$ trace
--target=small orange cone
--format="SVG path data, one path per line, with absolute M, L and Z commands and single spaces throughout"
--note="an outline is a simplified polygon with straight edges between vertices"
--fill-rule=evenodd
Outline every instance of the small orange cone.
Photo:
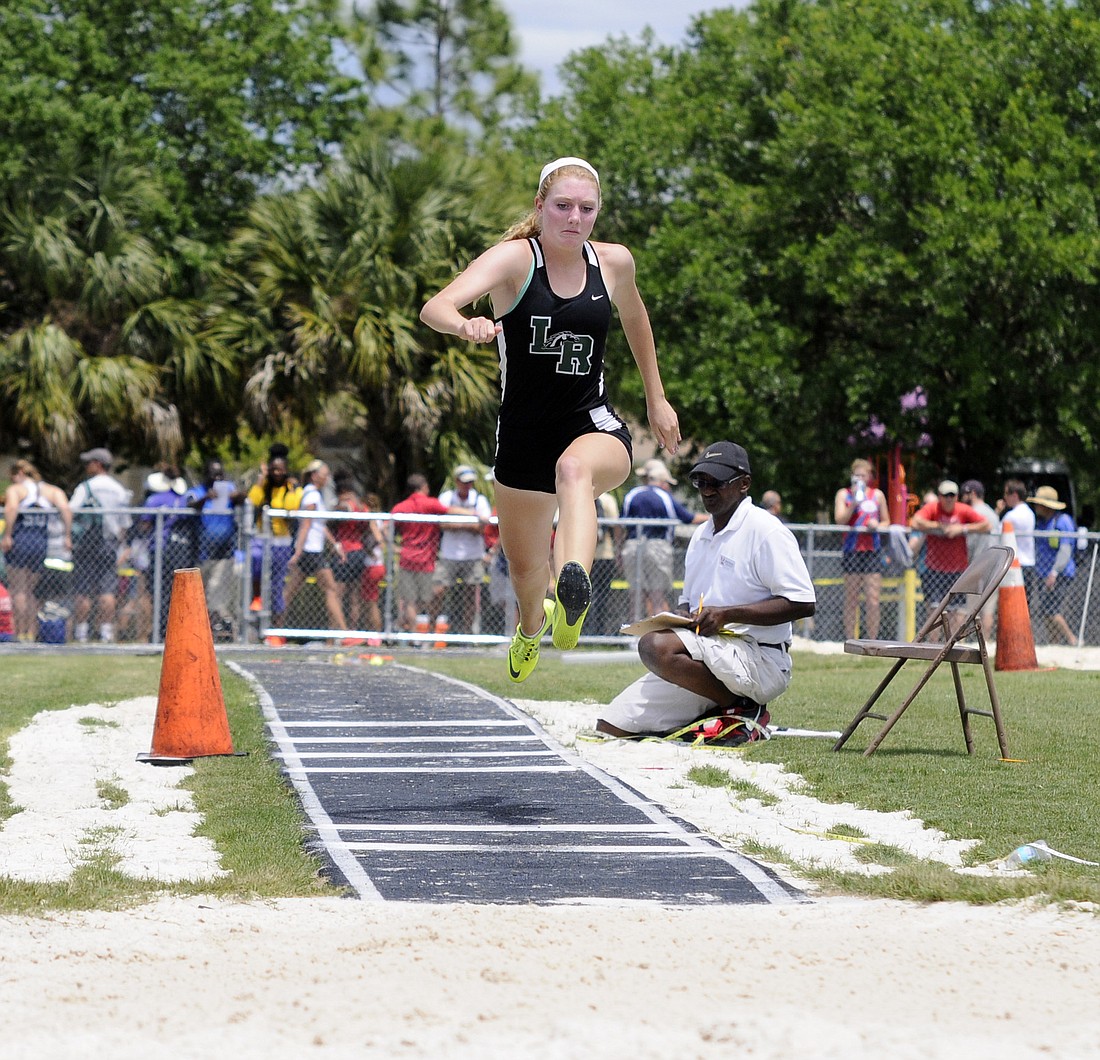
M 1011 521 L 1005 520 L 1002 525 L 1002 542 L 1013 549 L 1014 556 L 1012 564 L 998 591 L 997 624 L 997 639 L 995 659 L 995 670 L 1000 671 L 1039 670 L 1038 666 L 1022 571 L 1016 550 L 1015 533 Z
M 184 764 L 197 757 L 234 755 L 200 571 L 196 568 L 177 570 L 174 574 L 151 751 L 137 755 L 137 760 L 156 765 Z

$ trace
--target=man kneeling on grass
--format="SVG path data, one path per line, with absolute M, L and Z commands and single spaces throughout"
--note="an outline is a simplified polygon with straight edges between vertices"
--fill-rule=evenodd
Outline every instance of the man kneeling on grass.
M 793 534 L 779 519 L 751 502 L 751 469 L 746 451 L 738 444 L 722 440 L 709 446 L 688 475 L 710 518 L 696 529 L 686 553 L 684 587 L 677 613 L 690 619 L 689 626 L 648 631 L 639 641 L 639 655 L 649 672 L 614 699 L 597 723 L 597 730 L 613 736 L 674 735 L 689 741 L 734 746 L 767 738 L 768 703 L 785 691 L 791 679 L 790 645 L 793 621 L 814 615 L 816 598 L 813 585 Z

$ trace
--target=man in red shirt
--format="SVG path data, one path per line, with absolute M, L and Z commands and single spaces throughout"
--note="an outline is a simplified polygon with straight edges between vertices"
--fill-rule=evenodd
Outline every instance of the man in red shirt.
M 431 521 L 403 521 L 400 515 L 471 515 L 470 508 L 448 507 L 437 498 L 430 496 L 427 480 L 423 474 L 413 473 L 407 480 L 408 497 L 394 506 L 392 511 L 396 516 L 394 532 L 401 537 L 397 586 L 399 621 L 406 632 L 415 632 L 417 613 L 428 613 L 433 591 L 432 584 L 441 532 L 439 523 Z
M 923 596 L 927 605 L 938 605 L 958 577 L 968 565 L 967 533 L 990 533 L 990 522 L 966 503 L 957 502 L 958 486 L 953 480 L 943 480 L 937 490 L 937 498 L 921 507 L 912 517 L 910 526 L 926 535 L 926 573 L 922 579 Z
M 432 596 L 432 581 L 441 530 L 437 523 L 426 521 L 404 521 L 396 519 L 394 529 L 395 534 L 400 536 L 399 565 L 400 573 L 397 579 L 398 610 L 401 627 L 407 632 L 415 631 L 417 613 L 426 613 Z M 408 496 L 392 508 L 394 515 L 446 515 L 449 509 L 436 498 L 429 495 L 428 481 L 423 474 L 413 473 L 407 480 Z

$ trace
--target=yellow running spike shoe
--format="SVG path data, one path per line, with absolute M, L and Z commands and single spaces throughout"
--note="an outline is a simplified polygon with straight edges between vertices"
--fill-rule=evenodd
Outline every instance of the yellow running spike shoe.
M 554 604 L 547 599 L 544 603 L 544 622 L 538 633 L 530 637 L 522 633 L 522 623 L 518 624 L 508 655 L 508 668 L 510 680 L 517 683 L 526 680 L 538 664 L 541 639 L 549 630 Z
M 587 572 L 578 562 L 570 561 L 563 565 L 556 583 L 554 608 L 552 621 L 554 646 L 565 651 L 574 648 L 578 642 L 582 626 L 591 602 L 591 585 Z

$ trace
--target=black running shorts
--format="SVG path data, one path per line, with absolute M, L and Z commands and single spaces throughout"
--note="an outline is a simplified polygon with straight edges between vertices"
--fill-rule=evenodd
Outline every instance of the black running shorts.
M 511 488 L 552 494 L 556 493 L 556 465 L 559 458 L 576 438 L 592 433 L 604 433 L 619 439 L 626 449 L 629 459 L 633 461 L 632 442 L 628 428 L 616 419 L 608 430 L 603 430 L 585 413 L 549 434 L 544 430 L 533 431 L 525 429 L 499 427 L 494 472 L 495 480 Z

